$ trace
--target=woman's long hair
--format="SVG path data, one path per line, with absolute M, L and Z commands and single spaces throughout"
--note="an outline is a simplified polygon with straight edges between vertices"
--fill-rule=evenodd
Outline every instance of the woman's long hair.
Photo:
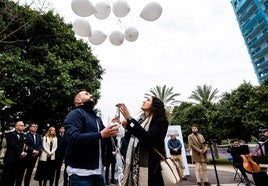
M 153 114 L 153 118 L 163 118 L 167 119 L 167 116 L 164 104 L 159 98 L 152 96 L 152 108 L 151 113 Z
M 51 127 L 47 130 L 46 135 L 48 137 L 52 137 L 50 136 L 55 137 L 56 135 L 56 128 L 55 127 Z M 54 128 L 55 132 L 54 134 L 51 134 L 51 130 L 53 130 Z

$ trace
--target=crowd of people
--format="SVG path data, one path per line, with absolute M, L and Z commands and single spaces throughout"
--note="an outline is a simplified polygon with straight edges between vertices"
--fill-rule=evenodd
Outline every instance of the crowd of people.
M 150 96 L 143 103 L 141 107 L 142 112 L 141 117 L 137 120 L 133 118 L 126 105 L 123 103 L 117 105 L 119 112 L 123 115 L 123 120 L 120 119 L 119 114 L 114 117 L 109 124 L 105 126 L 100 118 L 94 110 L 95 102 L 93 96 L 83 88 L 77 92 L 74 97 L 74 102 L 75 108 L 68 113 L 63 123 L 58 129 L 52 126 L 48 128 L 44 136 L 38 133 L 38 124 L 33 122 L 29 125 L 29 129 L 27 133 L 24 132 L 24 121 L 16 121 L 13 131 L 6 134 L 6 138 L 7 146 L 4 158 L 4 165 L 0 185 L 3 186 L 21 186 L 24 181 L 24 186 L 30 186 L 31 178 L 39 182 L 39 186 L 52 185 L 58 186 L 63 164 L 63 186 L 97 186 L 103 186 L 111 184 L 116 184 L 119 180 L 122 186 L 129 186 L 133 185 L 142 186 L 164 186 L 164 181 L 159 164 L 161 158 L 154 149 L 156 149 L 162 154 L 166 154 L 165 147 L 167 147 L 172 158 L 177 164 L 179 168 L 179 176 L 181 181 L 187 180 L 184 173 L 185 168 L 182 157 L 183 143 L 178 139 L 174 133 L 167 134 L 171 137 L 165 145 L 165 141 L 169 124 L 164 104 L 161 100 L 156 97 Z M 192 151 L 192 157 L 195 164 L 195 173 L 197 185 L 210 186 L 207 171 L 207 145 L 204 136 L 198 132 L 197 126 L 192 126 L 192 133 L 188 135 L 188 144 Z M 124 164 L 122 181 L 116 178 L 117 153 L 120 153 L 121 160 Z M 268 129 L 260 140 L 263 145 L 267 146 L 268 133 Z M 119 130 L 120 124 L 125 130 L 124 136 L 120 139 L 117 138 Z M 228 151 L 235 157 L 231 148 L 237 145 L 238 141 L 234 140 L 231 147 Z M 244 175 L 243 168 L 236 165 Z M 36 172 L 33 171 L 36 165 Z M 267 153 L 267 148 L 263 151 Z
M 50 186 L 52 186 L 55 181 L 54 185 L 58 186 L 59 178 L 58 174 L 55 175 L 56 170 L 61 169 L 63 162 L 64 153 L 64 149 L 65 145 L 63 144 L 64 134 L 64 128 L 65 127 L 61 126 L 57 135 L 56 131 L 56 127 L 50 127 L 44 136 L 38 133 L 38 124 L 34 122 L 30 123 L 28 131 L 26 133 L 24 132 L 25 126 L 23 121 L 17 121 L 14 126 L 14 130 L 6 134 L 6 150 L 3 162 L 4 162 L 4 165 L 1 177 L 0 186 L 19 186 L 23 185 L 26 186 L 30 186 L 30 184 L 34 168 L 37 163 L 37 168 L 33 179 L 39 182 L 39 186 L 45 186 L 48 180 Z M 61 134 L 62 138 L 56 136 Z M 67 180 L 67 174 L 66 177 Z
M 166 154 L 165 147 L 167 145 L 170 150 L 171 157 L 177 162 L 180 169 L 179 174 L 182 181 L 187 179 L 183 174 L 184 166 L 182 160 L 181 153 L 183 144 L 176 138 L 175 134 L 170 134 L 171 138 L 165 145 L 165 139 L 169 125 L 164 104 L 161 100 L 155 97 L 148 97 L 141 106 L 142 114 L 139 120 L 133 119 L 126 105 L 122 103 L 117 105 L 119 111 L 124 117 L 122 122 L 118 115 L 113 118 L 110 124 L 105 126 L 94 110 L 95 101 L 92 95 L 85 90 L 79 90 L 74 97 L 74 102 L 75 108 L 69 112 L 61 126 L 57 129 L 53 126 L 49 127 L 44 136 L 38 133 L 38 124 L 34 122 L 29 125 L 29 129 L 25 134 L 23 121 L 17 121 L 12 132 L 6 134 L 7 147 L 4 159 L 4 166 L 2 175 L 0 185 L 5 186 L 21 186 L 23 182 L 25 186 L 30 185 L 31 178 L 38 182 L 39 186 L 54 185 L 58 186 L 62 167 L 64 161 L 64 175 L 63 173 L 64 186 L 94 185 L 103 186 L 111 184 L 116 184 L 118 181 L 115 174 L 117 161 L 116 156 L 119 152 L 121 155 L 121 160 L 124 164 L 122 182 L 123 186 L 138 185 L 161 186 L 165 184 L 161 174 L 161 168 L 159 165 L 161 158 L 154 149 L 156 149 L 162 154 Z M 120 140 L 119 146 L 117 137 L 119 130 L 119 123 L 125 128 L 125 134 Z M 36 172 L 33 171 L 36 165 Z

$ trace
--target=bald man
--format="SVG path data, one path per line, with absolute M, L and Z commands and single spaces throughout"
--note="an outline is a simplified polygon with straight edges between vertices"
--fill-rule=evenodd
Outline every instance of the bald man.
M 4 158 L 4 165 L 2 174 L 1 183 L 0 185 L 7 186 L 14 186 L 16 179 L 16 177 L 21 170 L 22 169 L 23 161 L 27 154 L 26 150 L 27 150 L 25 143 L 25 135 L 23 132 L 24 128 L 24 124 L 23 121 L 17 121 L 15 124 L 15 130 L 6 134 L 7 148 Z

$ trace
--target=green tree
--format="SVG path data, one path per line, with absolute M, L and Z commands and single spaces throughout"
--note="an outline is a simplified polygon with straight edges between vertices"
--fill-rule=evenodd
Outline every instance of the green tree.
M 254 94 L 255 88 L 249 83 L 245 82 L 239 86 L 236 90 L 234 90 L 230 93 L 224 93 L 219 103 L 217 113 L 215 114 L 214 123 L 218 126 L 216 127 L 221 129 L 222 137 L 226 139 L 227 138 L 234 138 L 241 139 L 247 142 L 250 141 L 254 131 L 255 131 L 257 126 L 252 125 L 252 123 L 247 121 L 247 115 L 249 111 L 248 107 L 248 103 L 249 103 L 251 98 Z
M 211 125 L 209 120 L 210 118 L 211 112 L 213 112 L 213 107 L 211 107 L 207 108 L 205 105 L 201 104 L 196 104 L 184 102 L 183 101 L 180 105 L 175 107 L 171 115 L 171 117 L 170 121 L 171 125 L 181 125 L 182 133 L 187 135 L 183 136 L 185 141 L 187 141 L 187 137 L 191 132 L 191 126 L 193 125 L 197 125 L 201 133 L 201 130 L 203 134 L 206 134 L 204 138 L 210 139 L 214 139 L 218 137 L 217 129 Z
M 247 110 L 247 114 L 243 117 L 243 121 L 247 126 L 251 126 L 255 128 L 256 128 L 256 135 L 254 132 L 253 135 L 255 135 L 257 139 L 258 137 L 258 129 L 267 128 L 268 126 L 268 79 L 266 79 L 260 86 L 254 87 L 254 91 L 252 91 L 252 93 L 248 102 L 246 106 Z
M 176 101 L 176 97 L 180 95 L 179 93 L 174 93 L 173 91 L 173 87 L 166 87 L 166 85 L 162 86 L 157 86 L 155 87 L 150 89 L 150 93 L 146 93 L 145 96 L 145 97 L 152 96 L 159 98 L 164 104 L 166 109 L 167 109 L 169 115 L 171 113 L 174 106 L 180 103 L 177 99 Z
M 13 104 L 15 103 L 10 99 L 6 98 L 4 94 L 4 90 L 1 90 L 0 88 L 0 108 L 1 110 L 6 108 Z
M 200 103 L 205 103 L 207 102 L 211 103 L 212 101 L 217 99 L 218 98 L 217 95 L 218 91 L 219 93 L 218 89 L 215 89 L 213 90 L 212 86 L 209 86 L 205 84 L 202 86 L 197 86 L 197 89 L 193 91 L 192 92 L 191 96 L 189 98 L 194 100 Z
M 217 103 L 213 104 L 206 102 L 202 102 L 198 104 L 183 102 L 178 106 L 175 107 L 171 116 L 171 124 L 176 124 L 181 125 L 183 133 L 184 134 L 190 134 L 190 128 L 192 124 L 198 124 L 200 129 L 207 139 L 218 139 L 219 142 L 225 139 L 237 138 L 246 142 L 254 141 L 258 138 L 260 129 L 268 127 L 268 79 L 259 86 L 254 86 L 247 82 L 243 82 L 237 89 L 233 90 L 230 93 L 224 92 Z M 188 136 L 184 135 L 184 138 Z
M 11 1 L 6 0 L 0 2 L 0 28 L 5 28 L 0 31 L 0 70 L 0 87 L 2 87 L 7 97 L 11 98 L 15 103 L 5 114 L 5 120 L 10 122 L 19 117 L 25 121 L 36 121 L 41 125 L 48 123 L 55 125 L 61 123 L 64 117 L 71 107 L 73 95 L 78 89 L 84 88 L 91 92 L 97 100 L 100 96 L 100 81 L 104 72 L 97 58 L 92 54 L 88 45 L 81 40 L 77 40 L 74 35 L 71 24 L 65 24 L 59 15 L 54 15 L 53 11 L 43 12 L 30 9 L 28 6 L 21 6 Z

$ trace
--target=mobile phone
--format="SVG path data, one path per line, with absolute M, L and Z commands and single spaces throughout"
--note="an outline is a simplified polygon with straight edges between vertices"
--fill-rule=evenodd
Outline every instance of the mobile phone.
M 115 105 L 116 107 L 116 117 L 117 115 L 120 119 L 120 103 L 119 103 Z
M 110 125 L 111 130 L 113 128 L 119 128 L 119 124 L 118 123 L 114 123 Z

